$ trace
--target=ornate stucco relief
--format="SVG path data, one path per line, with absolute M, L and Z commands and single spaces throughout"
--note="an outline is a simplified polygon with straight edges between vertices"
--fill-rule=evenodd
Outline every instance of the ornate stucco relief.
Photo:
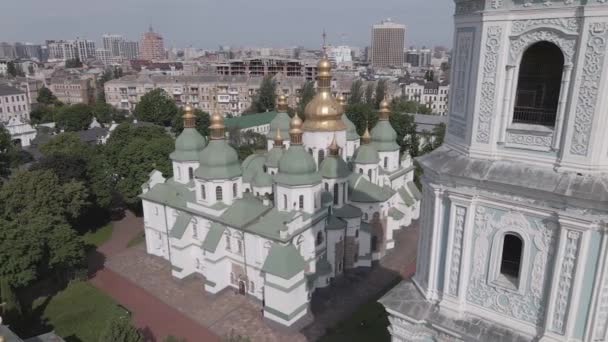
M 454 296 L 458 296 L 460 270 L 462 254 L 463 240 L 467 208 L 457 206 L 456 210 L 454 226 L 454 233 L 452 243 L 452 253 L 450 269 L 449 289 L 449 293 Z
M 605 272 L 602 282 L 602 287 L 599 298 L 598 309 L 598 314 L 596 319 L 596 323 L 594 329 L 595 330 L 594 335 L 595 341 L 604 341 L 605 336 L 608 332 L 608 272 Z
M 472 55 L 474 43 L 475 28 L 460 28 L 457 30 L 455 51 L 453 92 L 454 92 L 451 110 L 451 115 L 456 115 L 461 117 L 465 117 L 467 108 L 467 102 L 471 73 Z
M 481 88 L 481 94 L 480 109 L 478 119 L 478 127 L 476 137 L 478 143 L 489 143 L 490 130 L 492 119 L 492 115 L 495 109 L 496 93 L 496 79 L 499 53 L 503 31 L 500 26 L 490 26 L 487 30 L 487 36 L 485 42 L 485 48 L 483 72 L 483 78 Z
M 524 32 L 540 27 L 546 28 L 547 27 L 552 27 L 557 28 L 571 34 L 577 34 L 580 29 L 580 19 L 576 18 L 547 18 L 543 19 L 537 19 L 523 20 L 513 21 L 512 26 L 511 35 L 518 35 Z
M 570 35 L 563 33 L 563 32 L 548 28 L 541 28 L 541 29 L 530 31 L 520 35 L 511 38 L 510 53 L 510 63 L 515 64 L 519 62 L 521 56 L 526 49 L 533 44 L 539 42 L 544 41 L 553 43 L 559 47 L 563 52 L 566 64 L 571 64 L 574 58 L 576 43 L 576 35 Z
M 543 147 L 549 149 L 552 143 L 552 136 L 545 136 L 529 134 L 525 134 L 510 132 L 508 132 L 507 135 L 506 143 L 510 144 L 523 145 L 521 146 Z
M 569 306 L 571 294 L 571 290 L 575 271 L 576 261 L 578 257 L 579 242 L 581 233 L 576 231 L 569 231 L 567 234 L 567 238 L 564 255 L 560 263 L 561 264 L 559 278 L 558 289 L 555 308 L 553 316 L 552 330 L 563 335 L 565 323 L 565 317 Z
M 553 257 L 556 231 L 557 224 L 550 222 L 546 222 L 538 218 L 532 218 L 517 212 L 508 212 L 487 207 L 480 206 L 476 209 L 474 231 L 474 250 L 471 271 L 471 276 L 467 291 L 467 301 L 507 316 L 520 320 L 529 324 L 538 325 L 542 324 L 545 313 L 545 304 L 548 293 L 546 283 L 549 271 L 548 266 Z M 528 268 L 530 275 L 526 283 L 520 284 L 524 291 L 516 293 L 488 283 L 488 276 L 492 242 L 497 231 L 509 230 L 515 227 L 526 232 L 531 238 L 534 246 L 524 246 L 524 248 L 531 248 L 532 266 Z
M 575 155 L 586 156 L 588 151 L 591 129 L 597 101 L 602 68 L 606 52 L 606 42 L 608 38 L 608 23 L 593 23 L 588 26 L 588 37 L 584 59 L 584 64 L 581 77 L 581 82 L 578 95 L 574 123 L 574 129 L 570 149 L 570 153 Z

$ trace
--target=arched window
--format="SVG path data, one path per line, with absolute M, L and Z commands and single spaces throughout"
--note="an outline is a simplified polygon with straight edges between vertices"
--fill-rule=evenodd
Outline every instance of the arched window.
M 364 219 L 366 222 L 369 218 L 368 214 L 366 212 L 364 215 Z
M 202 199 L 205 200 L 206 198 L 206 192 L 205 185 L 203 184 L 201 185 L 201 189 Z
M 500 273 L 508 279 L 516 284 L 519 282 L 520 270 L 523 247 L 523 242 L 521 238 L 513 234 L 506 234 L 504 237 L 500 269 Z
M 225 235 L 226 249 L 226 250 L 230 251 L 231 249 L 231 240 L 229 235 Z
M 233 196 L 235 199 L 238 195 L 238 188 L 236 183 L 233 183 Z
M 217 186 L 216 189 L 216 200 L 218 201 L 222 201 L 223 199 L 223 191 L 221 186 Z
M 248 193 L 250 192 L 250 189 L 248 188 L 246 188 L 245 192 Z
M 372 171 L 370 168 L 368 171 L 368 177 L 371 182 L 372 180 Z
M 377 236 L 373 236 L 371 240 L 371 248 L 372 252 L 377 252 L 378 250 L 378 240 Z
M 250 289 L 249 289 L 251 293 L 254 293 L 255 291 L 255 286 L 253 281 L 250 281 Z
M 263 169 L 264 173 L 268 172 L 267 171 L 267 168 L 264 164 Z
M 384 157 L 384 167 L 385 169 L 388 168 L 388 157 Z
M 318 164 L 320 165 L 324 159 L 325 155 L 325 151 L 322 149 L 321 148 L 318 152 Z
M 192 167 L 191 166 L 188 170 L 189 179 L 192 180 L 194 177 L 194 171 Z
M 359 229 L 357 229 L 355 233 L 355 237 L 358 238 L 359 236 Z
M 335 183 L 333 187 L 333 201 L 334 205 L 338 205 L 339 201 L 339 187 L 337 183 Z
M 546 42 L 539 42 L 529 47 L 523 55 L 520 66 L 514 110 L 513 121 L 515 123 L 533 124 L 549 126 L 554 126 L 555 122 L 561 87 L 561 82 L 564 63 L 564 56 L 559 47 L 552 43 Z
M 283 199 L 284 204 L 283 206 L 286 211 L 288 207 L 288 205 L 287 196 L 285 195 L 284 194 Z
M 312 148 L 309 148 L 308 151 L 310 155 L 313 155 L 313 151 Z
M 304 207 L 304 197 L 305 196 L 301 195 L 299 197 L 299 209 L 303 209 Z
M 325 183 L 325 191 L 329 191 L 329 187 L 328 183 Z
M 361 168 L 359 168 L 359 173 L 362 174 L 363 174 L 363 169 Z
M 343 203 L 345 204 L 347 200 L 346 195 L 346 190 L 347 186 L 345 182 L 342 186 Z
M 178 180 L 181 179 L 181 169 L 178 165 L 177 167 L 177 178 Z
M 324 240 L 323 238 L 323 234 L 320 230 L 317 234 L 316 239 L 316 245 L 318 246 L 322 244 Z

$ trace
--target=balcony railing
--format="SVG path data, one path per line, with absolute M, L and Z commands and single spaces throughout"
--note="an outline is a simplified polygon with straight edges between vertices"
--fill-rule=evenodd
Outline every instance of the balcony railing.
M 528 107 L 516 106 L 514 110 L 513 122 L 516 123 L 530 124 L 534 124 L 548 126 L 554 127 L 555 123 L 557 109 L 540 108 Z

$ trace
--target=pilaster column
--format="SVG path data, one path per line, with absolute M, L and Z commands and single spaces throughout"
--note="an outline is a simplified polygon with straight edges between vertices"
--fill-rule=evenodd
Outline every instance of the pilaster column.
M 513 84 L 513 80 L 516 69 L 514 65 L 506 65 L 506 78 L 504 90 L 504 96 L 503 101 L 501 121 L 499 137 L 498 142 L 504 145 L 506 138 L 506 132 L 508 125 L 510 116 L 510 111 L 512 107 L 513 95 L 514 91 Z
M 553 138 L 553 142 L 552 146 L 553 150 L 558 150 L 561 142 L 562 133 L 566 107 L 567 107 L 567 103 L 572 72 L 573 67 L 571 63 L 564 66 L 562 77 L 561 88 L 557 111 L 556 122 Z
M 443 271 L 438 268 L 441 260 L 441 256 L 443 241 L 444 238 L 441 233 L 444 222 L 443 221 L 443 216 L 444 206 L 443 202 L 444 196 L 444 189 L 441 188 L 437 189 L 433 189 L 434 206 L 431 213 L 433 225 L 432 226 L 432 231 L 430 247 L 429 274 L 429 279 L 427 299 L 432 300 L 438 300 L 439 284 L 438 279 L 439 273 Z

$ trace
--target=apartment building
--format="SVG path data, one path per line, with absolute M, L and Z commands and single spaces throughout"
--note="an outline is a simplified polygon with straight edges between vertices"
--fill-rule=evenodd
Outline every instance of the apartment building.
M 268 75 L 275 75 L 281 73 L 289 77 L 302 77 L 309 81 L 315 80 L 317 72 L 316 67 L 316 61 L 311 60 L 309 61 L 278 57 L 253 57 L 255 58 L 232 59 L 225 62 L 214 64 L 217 75 L 230 76 L 241 76 L 262 77 Z
M 96 85 L 95 78 L 90 76 L 79 76 L 75 75 L 73 76 L 60 76 L 52 77 L 49 83 L 49 88 L 57 98 L 60 101 L 66 104 L 76 104 L 81 103 L 90 104 L 95 101 L 96 89 Z
M 404 58 L 404 48 L 406 27 L 403 25 L 395 23 L 390 19 L 386 19 L 379 24 L 373 25 L 372 30 L 371 53 L 371 60 L 373 68 L 395 67 L 399 68 L 403 66 Z
M 30 109 L 26 94 L 26 93 L 19 89 L 4 84 L 0 84 L 0 122 L 5 123 L 11 119 L 16 117 L 25 122 L 29 121 L 29 117 Z
M 414 80 L 406 83 L 402 84 L 402 95 L 406 97 L 409 100 L 413 100 L 425 105 L 435 114 L 446 115 L 447 113 L 449 97 L 449 84 L 446 82 L 430 82 L 423 80 Z

